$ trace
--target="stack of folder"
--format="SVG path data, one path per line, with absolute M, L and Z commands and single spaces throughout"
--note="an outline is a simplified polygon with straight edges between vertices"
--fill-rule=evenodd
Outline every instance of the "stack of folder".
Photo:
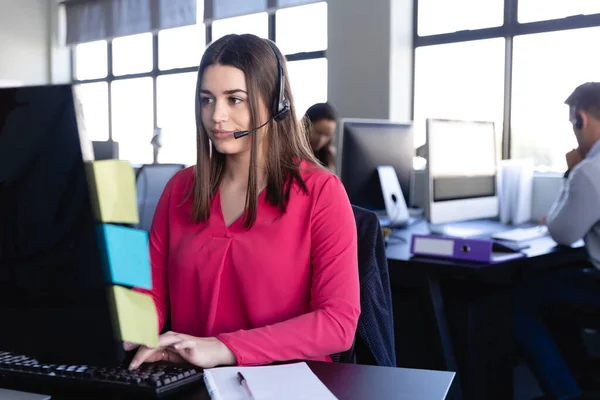
M 146 294 L 135 291 L 130 288 L 152 289 L 148 237 L 148 232 L 126 226 L 138 223 L 138 215 L 135 184 L 135 174 L 129 162 L 116 160 L 93 161 L 87 164 L 92 197 L 95 201 L 94 205 L 100 242 L 104 248 L 102 252 L 105 266 L 110 275 L 109 298 L 112 302 L 114 319 L 113 324 L 118 330 L 118 335 L 121 340 L 154 347 L 158 346 L 158 319 L 153 300 Z

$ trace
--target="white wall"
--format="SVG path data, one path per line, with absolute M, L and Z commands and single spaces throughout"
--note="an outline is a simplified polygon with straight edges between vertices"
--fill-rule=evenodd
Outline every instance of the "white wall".
M 50 78 L 49 69 L 49 56 L 48 41 L 50 0 L 0 0 L 0 50 L 0 80 L 15 80 L 27 85 L 42 84 L 48 83 Z
M 335 106 L 342 117 L 395 119 L 404 121 L 409 119 L 410 115 L 412 71 L 412 0 L 328 0 L 328 99 Z

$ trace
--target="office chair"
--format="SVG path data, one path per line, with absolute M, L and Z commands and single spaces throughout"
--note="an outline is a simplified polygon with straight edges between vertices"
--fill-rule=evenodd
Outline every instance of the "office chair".
M 182 164 L 148 164 L 142 166 L 137 173 L 136 181 L 139 222 L 136 228 L 148 231 L 150 230 L 155 210 L 161 195 L 167 183 L 173 175 L 186 167 Z
M 387 366 L 396 367 L 391 290 L 383 233 L 378 219 L 375 213 L 356 206 L 352 206 L 357 227 L 358 253 L 361 306 L 361 312 L 355 337 L 352 347 L 348 350 L 331 356 L 334 362 L 354 363 L 361 364 Z
M 591 306 L 568 303 L 557 303 L 547 309 L 544 315 L 544 321 L 552 333 L 552 336 L 560 350 L 571 371 L 584 390 L 592 390 L 597 391 L 600 384 L 600 380 L 595 378 L 590 382 L 589 378 L 598 374 L 600 367 L 600 360 L 598 356 L 597 339 L 593 339 L 589 344 L 584 338 L 584 331 L 589 335 L 596 336 L 600 334 L 600 309 Z M 583 270 L 590 280 L 597 280 L 600 287 L 600 272 L 595 267 L 591 266 Z M 592 382 L 592 387 L 586 387 Z

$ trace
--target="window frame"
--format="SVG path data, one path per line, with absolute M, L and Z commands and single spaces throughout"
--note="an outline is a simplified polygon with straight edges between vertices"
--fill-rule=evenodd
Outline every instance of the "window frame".
M 472 30 L 464 30 L 448 33 L 423 36 L 418 35 L 418 18 L 419 0 L 413 0 L 413 26 L 412 97 L 410 116 L 414 119 L 416 50 L 419 47 L 447 44 L 494 38 L 505 38 L 504 95 L 503 125 L 502 136 L 502 159 L 511 159 L 511 133 L 512 97 L 513 51 L 514 37 L 522 35 L 555 32 L 600 26 L 600 14 L 578 15 L 555 19 L 523 23 L 518 22 L 518 0 L 504 0 L 504 16 L 503 25 L 499 27 L 487 28 Z
M 107 52 L 107 76 L 102 78 L 77 80 L 76 69 L 76 62 L 75 45 L 70 47 L 70 57 L 71 81 L 73 85 L 77 85 L 102 82 L 108 83 L 108 142 L 113 140 L 112 124 L 113 120 L 112 111 L 112 90 L 111 85 L 114 81 L 147 77 L 153 78 L 153 125 L 155 130 L 158 127 L 157 122 L 158 116 L 157 109 L 158 105 L 157 92 L 157 78 L 160 76 L 193 72 L 197 72 L 198 66 L 194 66 L 162 70 L 159 69 L 159 44 L 158 35 L 160 31 L 152 32 L 152 48 L 153 54 L 152 58 L 153 62 L 151 72 L 139 73 L 115 76 L 113 72 L 113 58 L 112 39 L 106 40 Z M 303 52 L 284 55 L 288 62 L 314 59 L 327 58 L 326 50 L 321 50 L 317 51 Z M 268 38 L 276 43 L 276 13 L 277 9 L 273 7 L 269 7 L 268 11 Z M 205 22 L 205 37 L 206 41 L 205 46 L 208 46 L 212 41 L 212 21 Z M 270 3 L 274 0 L 269 0 Z

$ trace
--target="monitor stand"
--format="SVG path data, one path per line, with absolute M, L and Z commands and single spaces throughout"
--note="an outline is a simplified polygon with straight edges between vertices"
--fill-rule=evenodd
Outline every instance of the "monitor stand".
M 474 238 L 478 237 L 483 238 L 489 238 L 491 234 L 495 233 L 504 229 L 502 225 L 499 221 L 488 219 L 481 219 L 479 220 L 474 220 L 455 222 L 443 224 L 429 224 L 429 229 L 432 234 L 455 237 L 470 238 Z
M 406 227 L 408 225 L 410 218 L 408 209 L 394 168 L 389 165 L 383 165 L 377 167 L 379 178 L 387 216 L 387 221 L 381 220 L 382 225 L 392 228 Z

